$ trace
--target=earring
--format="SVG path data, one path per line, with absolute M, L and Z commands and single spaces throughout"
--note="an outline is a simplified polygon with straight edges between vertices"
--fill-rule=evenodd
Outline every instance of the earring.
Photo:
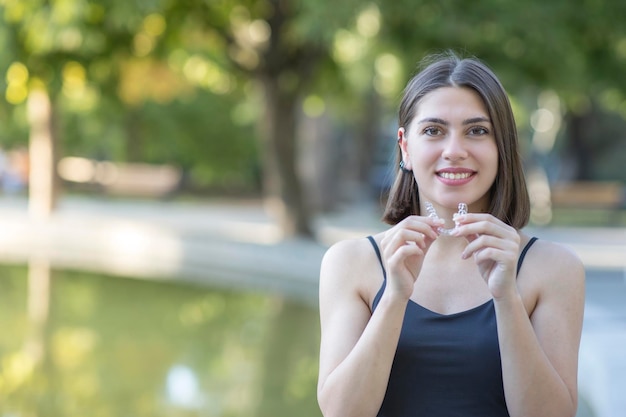
M 402 160 L 399 165 L 400 169 L 403 173 L 408 173 L 413 172 L 405 167 L 405 162 Z

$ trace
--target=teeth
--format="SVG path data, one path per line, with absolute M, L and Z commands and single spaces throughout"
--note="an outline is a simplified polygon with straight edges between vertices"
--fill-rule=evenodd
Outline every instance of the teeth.
M 469 177 L 470 177 L 471 173 L 456 173 L 442 172 L 438 174 L 443 178 L 453 180 L 458 180 L 465 179 Z

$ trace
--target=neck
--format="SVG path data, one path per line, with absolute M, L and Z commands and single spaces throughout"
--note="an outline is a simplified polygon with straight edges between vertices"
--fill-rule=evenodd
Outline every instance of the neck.
M 440 235 L 435 241 L 432 246 L 430 250 L 435 249 L 438 253 L 439 251 L 446 252 L 462 252 L 468 244 L 468 240 L 463 237 L 454 237 L 450 236 Z

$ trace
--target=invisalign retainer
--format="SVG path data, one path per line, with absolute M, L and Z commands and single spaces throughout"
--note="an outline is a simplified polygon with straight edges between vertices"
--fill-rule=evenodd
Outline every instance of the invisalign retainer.
M 425 202 L 426 209 L 428 213 L 428 217 L 435 219 L 440 219 L 436 212 L 434 206 L 429 202 Z M 440 234 L 445 235 L 451 235 L 454 230 L 458 227 L 458 223 L 455 221 L 455 227 L 448 229 L 441 227 L 437 229 Z M 458 203 L 458 210 L 456 215 L 464 215 L 468 213 L 467 209 L 467 205 L 464 203 Z

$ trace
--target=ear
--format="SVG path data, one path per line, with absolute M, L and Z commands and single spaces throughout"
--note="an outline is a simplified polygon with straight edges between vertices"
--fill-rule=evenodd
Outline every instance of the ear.
M 408 151 L 408 142 L 406 136 L 406 132 L 404 127 L 399 127 L 397 134 L 398 138 L 398 142 L 401 152 L 402 156 L 402 160 L 404 163 L 404 168 L 408 170 L 412 170 L 412 167 Z

